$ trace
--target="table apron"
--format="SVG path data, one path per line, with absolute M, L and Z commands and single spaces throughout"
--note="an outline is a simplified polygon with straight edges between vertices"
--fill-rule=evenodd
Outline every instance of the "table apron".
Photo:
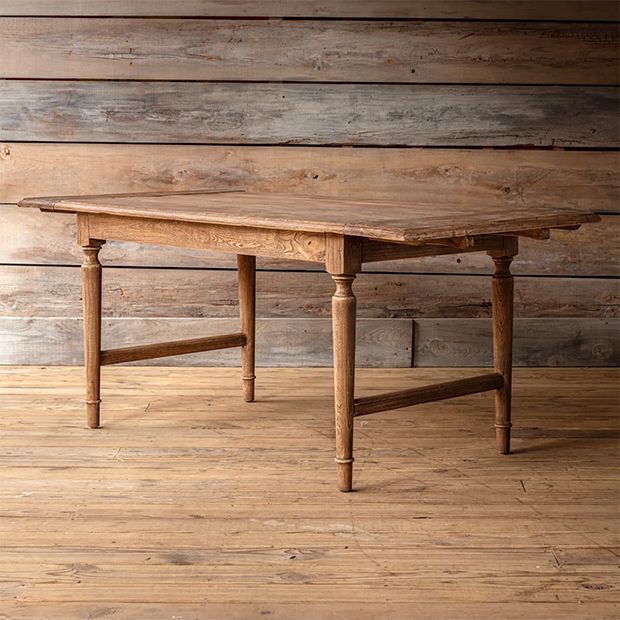
M 517 237 L 502 235 L 482 235 L 451 239 L 440 239 L 425 243 L 405 244 L 326 233 L 272 229 L 249 226 L 239 226 L 124 216 L 100 213 L 77 213 L 78 244 L 86 246 L 93 240 L 113 240 L 197 249 L 204 249 L 236 254 L 307 261 L 327 264 L 328 271 L 340 272 L 340 269 L 331 268 L 333 250 L 339 239 L 344 243 L 347 239 L 357 242 L 357 261 L 363 263 L 483 251 L 512 254 Z M 354 268 L 353 274 L 360 269 Z
M 151 219 L 104 214 L 78 213 L 78 244 L 87 245 L 91 239 L 116 240 L 197 249 L 206 249 L 231 253 L 310 261 L 322 263 L 325 261 L 326 248 L 325 233 L 317 233 L 215 224 L 189 222 L 173 220 Z

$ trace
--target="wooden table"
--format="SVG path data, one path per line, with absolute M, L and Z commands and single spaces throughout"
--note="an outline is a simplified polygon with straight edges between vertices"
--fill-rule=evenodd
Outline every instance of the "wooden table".
M 77 213 L 77 240 L 84 252 L 82 271 L 84 314 L 84 336 L 88 425 L 94 429 L 100 426 L 100 369 L 103 365 L 233 347 L 241 347 L 243 394 L 247 402 L 254 400 L 255 285 L 256 256 L 312 261 L 324 264 L 336 285 L 332 300 L 337 486 L 343 492 L 352 490 L 353 426 L 354 417 L 479 392 L 495 390 L 495 421 L 497 448 L 503 455 L 510 451 L 513 282 L 509 267 L 518 250 L 518 236 L 547 240 L 551 229 L 577 229 L 582 223 L 599 221 L 598 215 L 548 204 L 517 206 L 493 205 L 472 206 L 335 199 L 285 194 L 266 194 L 237 191 L 200 190 L 184 192 L 26 198 L 19 203 L 21 207 L 35 207 L 45 211 Z M 494 371 L 464 379 L 361 398 L 354 397 L 355 361 L 356 302 L 351 286 L 363 263 L 428 256 L 486 251 L 495 264 L 492 286 Z M 107 239 L 222 251 L 237 254 L 240 316 L 239 333 L 107 350 L 101 350 L 101 265 L 97 255 Z

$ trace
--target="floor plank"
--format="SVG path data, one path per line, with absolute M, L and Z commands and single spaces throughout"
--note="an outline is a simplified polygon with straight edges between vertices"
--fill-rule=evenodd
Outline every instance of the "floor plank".
M 514 384 L 514 452 L 509 458 L 496 455 L 493 445 L 492 394 L 482 394 L 376 415 L 356 422 L 355 493 L 344 495 L 335 490 L 332 451 L 331 369 L 258 369 L 257 403 L 242 403 L 237 368 L 111 367 L 103 370 L 103 428 L 93 431 L 83 425 L 81 367 L 0 367 L 0 618 L 65 620 L 75 618 L 254 618 L 332 620 L 342 617 L 405 620 L 413 617 L 458 618 L 616 618 L 619 610 L 618 378 L 618 369 L 516 369 Z M 477 369 L 360 369 L 357 390 L 360 396 L 478 373 Z

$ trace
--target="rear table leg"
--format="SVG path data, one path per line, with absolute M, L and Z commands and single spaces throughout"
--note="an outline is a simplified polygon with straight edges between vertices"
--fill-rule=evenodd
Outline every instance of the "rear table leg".
M 84 353 L 86 377 L 86 396 L 87 420 L 89 428 L 97 428 L 100 424 L 100 377 L 101 355 L 101 292 L 102 268 L 98 258 L 98 254 L 104 242 L 91 240 L 88 245 L 82 247 L 84 254 L 84 260 L 81 268 L 83 296 Z
M 241 350 L 241 354 L 243 389 L 243 397 L 246 402 L 254 401 L 255 367 L 255 286 L 256 258 L 253 256 L 237 255 L 238 271 L 239 301 L 241 331 L 246 335 L 247 341 Z
M 492 279 L 493 346 L 495 371 L 504 377 L 504 386 L 496 391 L 495 398 L 496 421 L 495 422 L 497 449 L 502 454 L 510 454 L 511 414 L 511 389 L 512 359 L 514 279 L 510 272 L 510 266 L 514 255 L 499 255 L 491 254 L 495 265 L 495 273 Z

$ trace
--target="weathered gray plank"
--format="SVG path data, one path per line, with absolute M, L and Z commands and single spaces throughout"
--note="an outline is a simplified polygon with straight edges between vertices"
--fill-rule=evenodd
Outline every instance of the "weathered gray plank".
M 447 83 L 530 84 L 615 84 L 618 80 L 618 30 L 615 24 L 593 23 L 402 22 L 231 20 L 71 18 L 0 18 L 0 78 L 70 79 L 231 80 Z
M 551 240 L 545 242 L 524 238 L 520 241 L 520 252 L 513 266 L 513 273 L 523 275 L 549 275 L 613 277 L 620 276 L 620 216 L 607 214 L 599 223 L 589 224 L 576 231 L 553 231 Z M 52 214 L 10 205 L 0 205 L 0 264 L 77 265 L 82 261 L 81 250 L 76 242 L 75 215 L 56 213 Z M 191 267 L 236 269 L 236 258 L 233 254 L 110 241 L 104 247 L 100 256 L 105 266 Z M 365 264 L 364 271 L 373 271 L 407 273 L 488 273 L 493 266 L 485 252 Z M 323 270 L 319 263 L 289 261 L 259 257 L 257 263 L 259 268 Z
M 289 192 L 317 195 L 402 200 L 416 199 L 428 203 L 439 200 L 456 203 L 504 200 L 507 206 L 530 200 L 557 202 L 600 212 L 620 212 L 620 152 L 453 149 L 280 147 L 238 147 L 216 146 L 104 144 L 40 144 L 0 143 L 0 203 L 15 203 L 25 196 L 164 190 L 189 190 L 207 187 L 243 188 L 260 191 Z
M 124 0 L 95 0 L 75 2 L 75 0 L 1 0 L 0 5 L 0 15 L 133 16 L 205 16 L 308 17 L 439 18 L 577 20 L 603 20 L 616 21 L 618 17 L 618 6 L 614 0 L 527 0 L 512 1 L 500 0 L 403 0 L 299 0 L 202 0 L 135 0 L 131 3 Z
M 237 317 L 236 272 L 217 270 L 111 268 L 103 269 L 103 309 L 106 316 L 185 317 Z M 354 289 L 358 298 L 358 316 L 366 318 L 393 318 L 446 317 L 477 318 L 490 316 L 490 278 L 483 276 L 384 274 L 364 273 L 356 279 Z M 515 313 L 519 317 L 584 317 L 607 318 L 619 315 L 620 288 L 618 280 L 605 278 L 519 277 L 516 283 Z M 0 270 L 0 316 L 44 317 L 49 316 L 81 316 L 79 268 L 73 267 L 39 267 L 3 266 Z M 257 274 L 257 314 L 261 317 L 330 317 L 333 285 L 328 274 L 316 272 L 264 271 Z
M 0 318 L 0 364 L 82 364 L 82 320 L 77 318 L 5 318 Z M 332 364 L 331 323 L 330 319 L 259 319 L 257 323 L 257 366 L 328 366 Z M 167 341 L 235 332 L 239 329 L 238 319 L 111 318 L 104 321 L 102 328 L 103 348 L 112 348 L 142 343 Z M 412 324 L 411 320 L 363 319 L 358 322 L 356 364 L 363 367 L 409 367 L 411 362 Z M 240 364 L 238 350 L 228 349 L 202 353 L 143 361 L 138 365 L 205 366 L 236 366 Z
M 411 363 L 411 330 L 413 324 L 415 331 L 413 363 L 419 367 L 479 367 L 492 365 L 491 323 L 485 319 L 421 319 L 414 321 L 403 319 L 363 319 L 358 322 L 356 362 L 359 367 L 408 367 Z M 544 319 L 531 318 L 515 320 L 514 361 L 515 366 L 616 366 L 620 364 L 619 323 L 617 319 Z M 0 364 L 61 364 L 76 365 L 82 363 L 82 324 L 79 318 L 6 318 L 0 318 Z M 259 319 L 257 327 L 257 365 L 262 366 L 331 366 L 331 324 L 329 319 Z M 138 342 L 153 342 L 229 332 L 239 328 L 236 319 L 167 319 L 109 318 L 103 322 L 104 347 L 126 346 Z M 239 353 L 233 349 L 139 362 L 143 365 L 200 366 L 239 366 Z
M 602 147 L 616 147 L 619 141 L 617 117 L 618 89 L 614 87 L 582 87 L 542 86 L 535 89 L 525 86 L 471 86 L 342 84 L 153 82 L 89 82 L 8 80 L 0 91 L 0 140 L 33 141 L 176 143 L 306 144 L 310 145 L 333 144 L 439 146 L 516 145 Z
M 515 320 L 513 362 L 517 366 L 620 366 L 620 322 L 616 319 L 528 318 Z M 492 328 L 490 319 L 420 319 L 414 321 L 414 348 L 413 365 L 433 367 L 451 366 L 474 367 L 492 365 Z
M 5 143 L 0 146 L 0 202 L 16 202 L 27 195 L 51 195 L 158 190 L 184 190 L 208 187 L 241 188 L 263 191 L 288 191 L 306 194 L 408 200 L 413 195 L 424 203 L 439 200 L 461 203 L 502 199 L 508 206 L 532 199 L 563 203 L 600 212 L 618 212 L 620 189 L 617 171 L 620 166 L 620 152 L 584 152 L 511 150 L 330 148 L 314 147 L 241 147 L 172 145 L 42 144 Z

